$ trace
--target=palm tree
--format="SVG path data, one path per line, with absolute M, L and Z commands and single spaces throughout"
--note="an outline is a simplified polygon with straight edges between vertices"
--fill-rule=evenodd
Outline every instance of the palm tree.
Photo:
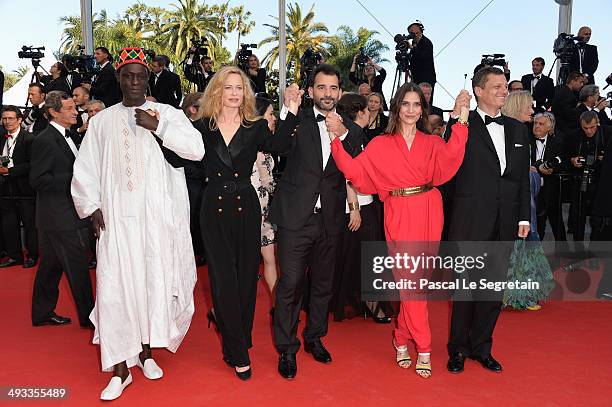
M 250 20 L 252 14 L 249 10 L 245 12 L 244 5 L 237 7 L 233 7 L 230 11 L 228 17 L 228 31 L 230 32 L 237 31 L 238 34 L 237 45 L 236 49 L 238 50 L 240 46 L 240 42 L 241 36 L 245 36 L 249 34 L 255 26 L 255 22 Z
M 287 49 L 287 66 L 291 65 L 294 69 L 293 72 L 300 72 L 300 56 L 309 48 L 319 52 L 326 53 L 325 46 L 328 42 L 328 38 L 325 34 L 328 30 L 325 24 L 318 22 L 314 22 L 314 4 L 310 9 L 308 13 L 304 16 L 298 3 L 288 4 L 287 22 L 286 27 Z M 263 24 L 271 28 L 272 35 L 259 42 L 259 46 L 270 44 L 278 43 L 279 39 L 279 27 L 273 25 Z M 276 45 L 264 56 L 263 60 L 267 65 L 270 70 L 278 58 L 279 47 Z M 278 22 L 278 18 L 274 17 Z
M 194 37 L 200 38 L 205 37 L 208 41 L 210 45 L 210 53 L 214 59 L 214 48 L 220 45 L 222 39 L 225 35 L 223 31 L 223 26 L 218 17 L 214 15 L 208 6 L 204 4 L 198 4 L 197 0 L 179 0 L 179 4 L 172 4 L 177 9 L 169 12 L 166 15 L 167 20 L 162 29 L 167 35 L 167 45 L 173 50 L 175 55 L 180 58 L 186 54 L 190 46 L 189 40 Z
M 328 51 L 329 55 L 328 62 L 338 67 L 343 76 L 343 82 L 348 84 L 348 73 L 350 69 L 355 55 L 363 48 L 364 53 L 377 63 L 388 62 L 388 60 L 382 58 L 382 53 L 389 50 L 388 46 L 374 38 L 379 32 L 360 27 L 356 34 L 349 26 L 343 25 L 338 28 L 337 34 L 329 38 L 329 46 Z
M 29 68 L 28 66 L 21 66 L 16 69 L 12 71 L 16 76 L 18 78 L 17 80 L 21 79 L 22 77 L 26 75 Z
M 62 42 L 60 46 L 60 50 L 62 54 L 71 53 L 78 53 L 78 46 L 82 44 L 83 41 L 82 36 L 81 19 L 77 16 L 64 16 L 59 19 L 60 24 L 65 25 L 62 34 Z M 103 33 L 112 22 L 108 17 L 106 10 L 101 10 L 100 13 L 94 13 L 92 20 L 94 36 L 94 45 L 101 44 L 98 38 L 103 36 Z

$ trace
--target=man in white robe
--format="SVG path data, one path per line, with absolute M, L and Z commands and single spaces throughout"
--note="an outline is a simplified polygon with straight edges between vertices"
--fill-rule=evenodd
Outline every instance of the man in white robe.
M 189 227 L 189 201 L 183 169 L 171 166 L 172 158 L 200 161 L 204 154 L 204 145 L 200 134 L 181 111 L 170 106 L 144 100 L 149 75 L 142 49 L 123 49 L 116 73 L 123 93 L 123 101 L 101 112 L 92 118 L 74 166 L 71 190 L 76 209 L 81 218 L 91 216 L 97 240 L 96 305 L 90 316 L 95 328 L 93 343 L 100 344 L 102 371 L 113 371 L 113 377 L 100 396 L 104 400 L 116 399 L 133 379 L 128 369 L 136 364 L 142 369 L 146 378 L 157 379 L 164 374 L 151 356 L 151 347 L 164 347 L 173 352 L 178 348 L 190 324 L 194 309 L 193 292 L 196 280 L 196 271 Z

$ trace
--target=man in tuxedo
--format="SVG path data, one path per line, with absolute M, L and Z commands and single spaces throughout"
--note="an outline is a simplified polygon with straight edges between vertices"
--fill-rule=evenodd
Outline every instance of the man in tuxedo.
M 71 130 L 77 132 L 82 139 L 85 133 L 87 128 L 86 124 L 88 119 L 87 106 L 90 101 L 90 94 L 89 90 L 85 87 L 79 86 L 72 91 L 72 96 L 76 106 L 77 110 L 77 123 L 73 126 Z
M 508 83 L 508 89 L 509 93 L 520 91 L 524 90 L 524 87 L 521 81 L 517 80 L 513 80 Z
M 112 61 L 109 50 L 104 47 L 99 47 L 95 49 L 94 56 L 101 69 L 93 82 L 90 86 L 90 94 L 91 98 L 102 101 L 107 108 L 121 101 L 121 91 L 115 74 L 115 70 L 111 62 Z
M 169 71 L 165 63 L 165 58 L 162 56 L 157 56 L 153 58 L 151 65 L 151 71 L 149 81 L 148 93 L 155 98 L 158 103 L 163 103 L 178 108 L 182 97 L 181 85 L 179 76 Z
M 599 118 L 600 124 L 608 126 L 612 124 L 611 120 L 606 113 L 605 108 L 608 107 L 609 103 L 605 98 L 601 98 L 599 87 L 595 85 L 586 85 L 579 91 L 579 100 L 580 104 L 576 107 L 579 115 L 587 111 L 595 111 Z
M 423 35 L 424 26 L 418 21 L 408 26 L 408 31 L 415 36 L 410 46 L 411 50 L 410 55 L 410 72 L 414 83 L 428 82 L 431 86 L 431 95 L 429 103 L 433 103 L 434 90 L 436 81 L 436 75 L 434 63 L 433 48 L 433 44 L 427 37 Z
M 2 212 L 2 231 L 9 259 L 0 263 L 0 267 L 8 267 L 20 264 L 25 268 L 31 268 L 36 264 L 38 256 L 38 243 L 35 225 L 35 193 L 29 184 L 31 146 L 34 138 L 32 134 L 21 128 L 22 118 L 22 112 L 15 106 L 7 106 L 1 111 L 2 122 L 6 130 L 5 137 L 0 137 L 0 150 L 2 154 L 0 169 L 0 208 Z M 21 242 L 20 223 L 24 225 L 28 254 L 24 261 Z
M 420 82 L 419 86 L 423 92 L 425 99 L 428 104 L 428 115 L 436 115 L 443 118 L 443 111 L 442 109 L 431 104 L 431 97 L 433 90 L 432 85 L 427 82 Z
M 529 151 L 529 140 L 526 126 L 514 119 L 501 115 L 500 109 L 504 105 L 508 94 L 506 79 L 502 70 L 494 67 L 485 67 L 478 71 L 472 79 L 472 86 L 477 99 L 477 109 L 469 114 L 469 133 L 463 162 L 455 178 L 455 188 L 451 211 L 448 239 L 452 241 L 497 241 L 495 253 L 489 253 L 484 278 L 505 280 L 512 241 L 518 237 L 525 238 L 529 232 L 530 216 Z M 490 293 L 471 291 L 472 299 L 463 301 L 455 299 L 453 303 L 450 335 L 448 345 L 449 360 L 447 367 L 451 373 L 463 372 L 465 357 L 477 360 L 484 368 L 494 372 L 501 372 L 502 367 L 491 355 L 494 328 L 502 306 L 501 293 L 493 298 L 487 297 Z M 448 128 L 457 120 L 452 117 Z
M 560 188 L 559 179 L 555 174 L 566 170 L 568 163 L 568 159 L 563 136 L 559 131 L 555 131 L 555 116 L 549 112 L 543 112 L 535 115 L 533 124 L 530 153 L 531 170 L 539 173 L 541 177 L 541 187 L 537 197 L 536 205 L 537 219 L 537 229 L 540 239 L 544 240 L 546 224 L 549 220 L 556 241 L 563 242 L 567 240 L 565 227 L 563 221 L 559 199 Z
M 199 64 L 193 64 L 193 56 L 191 56 L 186 64 L 183 65 L 185 78 L 190 82 L 196 84 L 197 90 L 199 92 L 204 92 L 208 83 L 214 74 L 213 67 L 213 62 L 211 58 L 207 56 L 202 56 Z M 190 52 L 195 52 L 193 48 Z
M 25 128 L 30 132 L 35 134 L 46 128 L 49 122 L 44 113 L 45 97 L 44 89 L 42 85 L 38 83 L 31 83 L 28 88 L 28 98 L 32 106 L 28 111 L 25 118 L 24 123 Z
M 340 74 L 335 67 L 322 63 L 316 67 L 310 80 L 308 91 L 314 102 L 314 107 L 300 111 L 299 115 L 300 125 L 293 145 L 288 154 L 287 165 L 275 191 L 270 213 L 270 221 L 278 226 L 278 250 L 281 273 L 276 290 L 274 321 L 274 339 L 277 350 L 280 354 L 278 369 L 281 376 L 288 379 L 294 378 L 297 372 L 296 354 L 301 344 L 297 337 L 298 321 L 302 300 L 302 287 L 308 269 L 310 284 L 310 298 L 308 318 L 304 332 L 305 350 L 313 355 L 315 360 L 322 363 L 330 363 L 332 358 L 320 339 L 327 334 L 327 319 L 329 302 L 331 298 L 336 251 L 339 236 L 345 228 L 344 215 L 346 196 L 346 180 L 338 169 L 331 154 L 329 131 L 341 136 L 346 150 L 353 155 L 357 153 L 363 131 L 349 118 L 340 119 L 334 111 L 342 92 Z M 301 93 L 296 84 L 292 85 L 286 92 Z M 281 112 L 281 120 L 287 111 L 285 106 Z
M 549 108 L 554 96 L 554 83 L 551 78 L 543 74 L 545 63 L 544 59 L 541 57 L 535 57 L 532 62 L 532 74 L 526 74 L 521 78 L 521 82 L 525 90 L 529 90 L 534 100 L 536 113 L 544 111 Z
M 581 88 L 585 85 L 586 79 L 581 73 L 573 71 L 569 74 L 565 84 L 558 85 L 555 89 L 554 96 L 551 105 L 551 109 L 555 116 L 557 122 L 555 127 L 567 135 L 573 135 L 579 130 L 579 114 L 576 108 L 578 104 L 577 96 Z
M 32 145 L 32 155 L 30 173 L 30 184 L 36 191 L 36 224 L 38 229 L 41 253 L 41 261 L 35 277 L 32 304 L 32 322 L 34 326 L 47 325 L 61 325 L 71 323 L 70 318 L 59 316 L 54 312 L 59 294 L 59 283 L 63 272 L 65 272 L 76 304 L 81 327 L 92 327 L 89 317 L 94 305 L 92 289 L 86 253 L 89 235 L 89 220 L 78 217 L 71 195 L 70 188 L 77 148 L 69 129 L 76 121 L 77 112 L 73 99 L 66 93 L 55 91 L 46 96 L 45 108 L 51 120 L 49 126 L 36 137 Z
M 594 84 L 594 75 L 598 67 L 598 62 L 599 64 L 597 47 L 593 45 L 588 44 L 592 34 L 592 31 L 590 27 L 583 26 L 579 30 L 577 36 L 579 39 L 577 46 L 573 52 L 570 62 L 570 71 L 576 71 L 585 74 L 588 84 Z

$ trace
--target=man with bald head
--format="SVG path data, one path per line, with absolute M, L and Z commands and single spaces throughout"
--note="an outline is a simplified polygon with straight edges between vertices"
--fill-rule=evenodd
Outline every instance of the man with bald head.
M 598 62 L 599 64 L 597 47 L 588 43 L 592 35 L 592 31 L 590 27 L 584 26 L 578 30 L 577 36 L 580 40 L 577 44 L 577 48 L 574 50 L 570 64 L 570 71 L 577 71 L 586 75 L 588 80 L 588 84 L 594 84 L 594 75 L 598 67 Z

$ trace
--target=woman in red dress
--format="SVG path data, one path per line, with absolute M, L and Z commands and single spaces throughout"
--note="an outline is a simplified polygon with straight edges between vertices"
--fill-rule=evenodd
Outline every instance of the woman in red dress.
M 460 116 L 459 123 L 452 126 L 452 135 L 447 143 L 439 137 L 429 134 L 426 102 L 420 88 L 415 83 L 405 83 L 397 92 L 391 107 L 389 123 L 386 135 L 374 138 L 360 155 L 353 159 L 345 152 L 335 134 L 330 134 L 332 154 L 336 163 L 347 179 L 362 193 L 377 193 L 384 204 L 384 223 L 387 242 L 436 242 L 440 240 L 443 224 L 443 212 L 440 192 L 431 186 L 438 186 L 450 180 L 455 174 L 462 163 L 468 134 L 467 123 L 470 95 L 463 89 L 457 98 L 453 113 Z M 427 300 L 402 300 L 393 342 L 396 349 L 396 361 L 401 368 L 408 369 L 412 363 L 407 347 L 409 340 L 415 340 L 418 355 L 416 370 L 421 377 L 427 378 L 431 376 L 430 354 L 431 350 L 431 335 L 428 319 Z

